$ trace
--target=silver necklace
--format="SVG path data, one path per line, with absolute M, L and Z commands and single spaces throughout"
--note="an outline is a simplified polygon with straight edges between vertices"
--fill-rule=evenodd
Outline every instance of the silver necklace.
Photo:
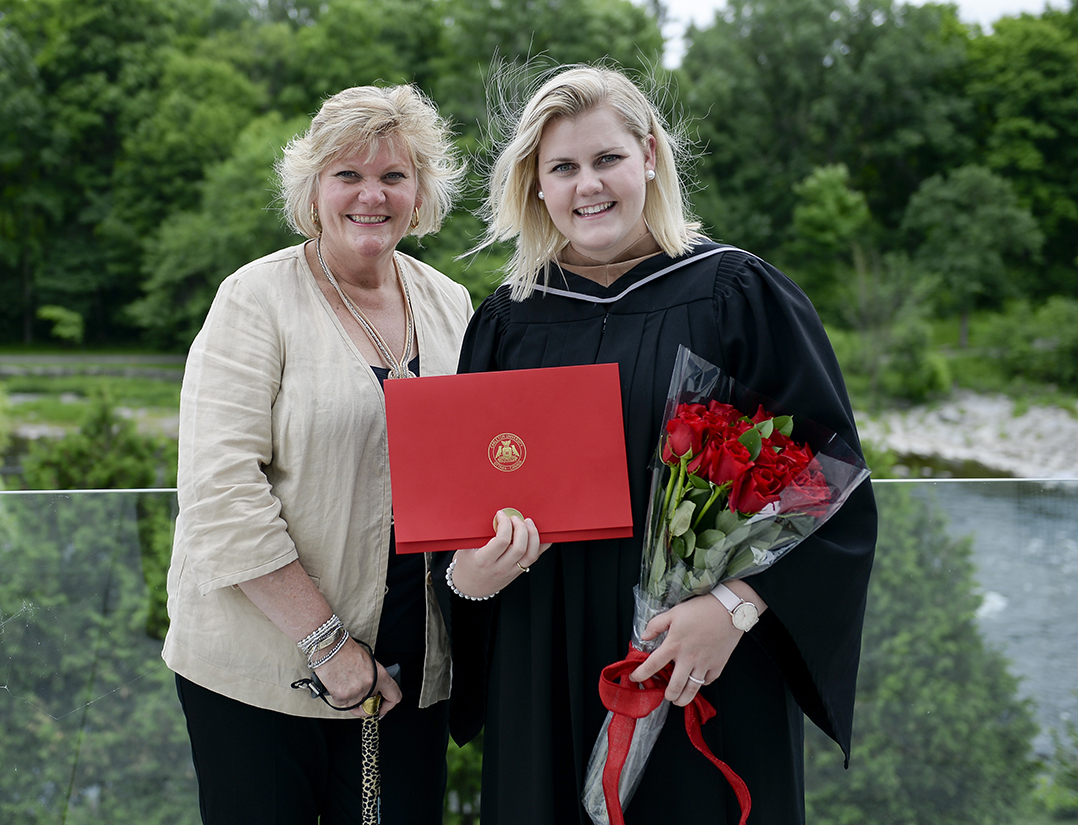
M 393 257 L 393 265 L 404 297 L 406 325 L 406 340 L 402 356 L 399 361 L 393 357 L 388 345 L 379 332 L 347 295 L 340 286 L 330 271 L 322 255 L 321 248 L 321 235 L 316 242 L 317 257 L 325 275 L 350 313 L 365 332 L 378 351 L 381 358 L 389 370 L 389 378 L 416 378 L 407 365 L 411 359 L 412 342 L 414 335 L 414 320 L 411 308 L 409 289 L 397 262 L 395 253 Z

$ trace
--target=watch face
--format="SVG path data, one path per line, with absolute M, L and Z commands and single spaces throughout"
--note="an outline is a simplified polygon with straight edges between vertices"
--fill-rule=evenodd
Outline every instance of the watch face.
M 741 631 L 746 632 L 752 628 L 758 621 L 758 611 L 755 605 L 750 602 L 743 601 L 732 611 L 731 616 L 733 625 Z

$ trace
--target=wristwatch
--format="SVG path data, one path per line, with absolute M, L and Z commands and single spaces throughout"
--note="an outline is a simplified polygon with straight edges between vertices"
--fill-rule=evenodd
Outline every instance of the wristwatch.
M 724 584 L 719 584 L 711 592 L 720 603 L 730 612 L 733 625 L 739 630 L 747 632 L 758 622 L 759 614 L 757 606 L 751 602 L 743 600 Z

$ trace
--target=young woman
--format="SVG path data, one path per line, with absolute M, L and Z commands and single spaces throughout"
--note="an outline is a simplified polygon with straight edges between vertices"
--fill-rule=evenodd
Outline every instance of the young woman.
M 465 337 L 459 370 L 482 371 L 607 362 L 619 363 L 635 532 L 631 539 L 556 545 L 508 582 L 489 575 L 473 551 L 459 551 L 440 597 L 450 621 L 455 673 L 450 728 L 459 742 L 484 729 L 483 823 L 589 823 L 580 800 L 586 763 L 606 714 L 596 689 L 602 667 L 623 658 L 628 650 L 650 477 L 649 462 L 656 446 L 674 358 L 682 344 L 752 389 L 833 430 L 857 449 L 858 437 L 839 368 L 816 313 L 805 295 L 786 276 L 748 252 L 710 242 L 687 215 L 671 137 L 642 91 L 618 71 L 575 66 L 552 76 L 527 103 L 492 172 L 488 239 L 516 242 L 506 281 L 476 312 Z M 804 821 L 803 716 L 807 715 L 849 753 L 859 642 L 877 526 L 872 491 L 866 483 L 825 527 L 770 569 L 715 594 L 691 599 L 650 622 L 648 634 L 667 638 L 632 675 L 641 681 L 673 662 L 666 698 L 684 706 L 700 691 L 719 712 L 703 729 L 706 744 L 746 780 L 753 798 L 751 822 L 792 824 Z M 739 806 L 722 775 L 692 747 L 677 711 L 670 714 L 626 815 L 628 822 L 738 822 Z M 760 620 L 747 631 L 734 625 L 730 610 L 740 599 L 754 604 Z

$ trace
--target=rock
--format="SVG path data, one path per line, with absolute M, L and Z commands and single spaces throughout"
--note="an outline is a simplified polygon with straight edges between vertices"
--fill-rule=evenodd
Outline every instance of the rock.
M 1002 395 L 983 395 L 962 391 L 945 403 L 885 413 L 875 418 L 859 412 L 855 414 L 862 440 L 904 455 L 936 458 L 949 463 L 973 462 L 1000 474 L 1022 478 L 1078 478 L 1078 418 L 1066 409 L 1058 407 L 1032 407 L 1016 416 L 1014 401 Z

